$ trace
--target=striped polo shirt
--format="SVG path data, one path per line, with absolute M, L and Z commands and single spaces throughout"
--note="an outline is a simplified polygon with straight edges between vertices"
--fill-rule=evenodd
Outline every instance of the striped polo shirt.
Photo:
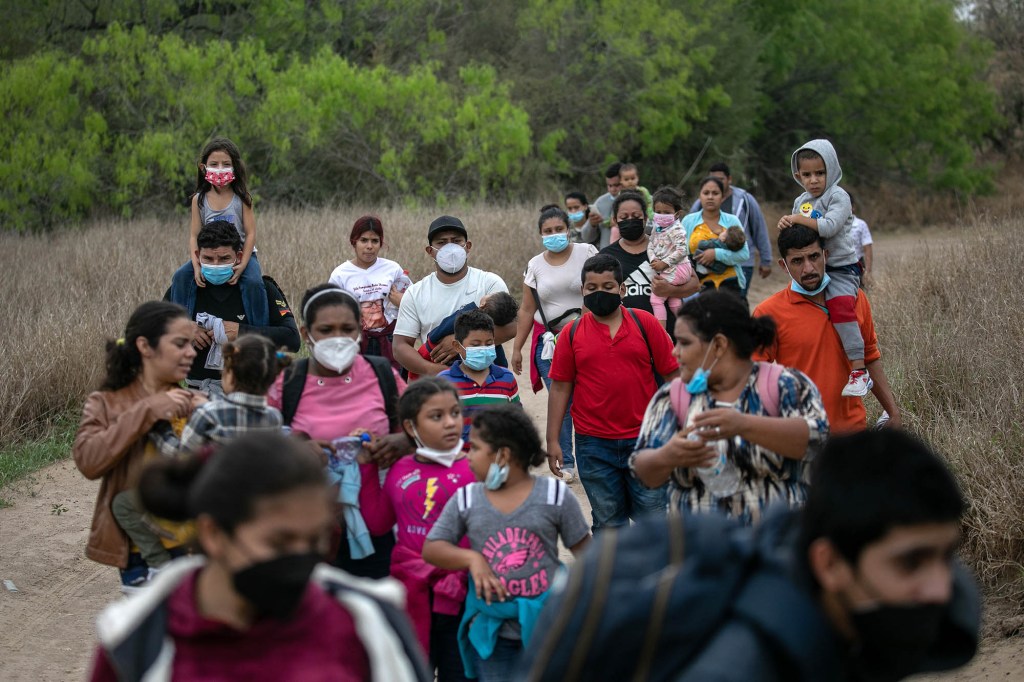
M 454 384 L 459 394 L 464 416 L 464 426 L 463 431 L 464 449 L 468 452 L 470 424 L 475 413 L 487 407 L 512 403 L 521 404 L 518 392 L 518 385 L 514 375 L 510 370 L 493 363 L 482 386 L 462 372 L 461 360 L 456 360 L 450 368 L 439 373 L 438 377 L 444 378 Z

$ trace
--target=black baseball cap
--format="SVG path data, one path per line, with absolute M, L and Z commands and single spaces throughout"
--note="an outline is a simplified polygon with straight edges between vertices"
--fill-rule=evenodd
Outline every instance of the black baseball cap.
M 468 239 L 468 233 L 464 225 L 461 220 L 455 217 L 447 215 L 444 215 L 437 218 L 430 224 L 427 235 L 429 244 L 437 233 L 445 231 L 455 231 L 461 233 L 464 238 Z

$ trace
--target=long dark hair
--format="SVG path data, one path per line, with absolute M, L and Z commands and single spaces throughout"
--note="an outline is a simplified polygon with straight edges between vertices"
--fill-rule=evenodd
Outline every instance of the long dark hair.
M 277 375 L 286 367 L 291 364 L 291 356 L 284 352 L 279 352 L 268 338 L 258 334 L 246 334 L 235 341 L 226 343 L 223 348 L 223 372 L 232 372 L 234 383 L 234 390 L 253 395 L 265 395 L 276 379 Z
M 744 359 L 749 359 L 755 350 L 772 344 L 776 337 L 776 324 L 770 316 L 751 317 L 746 302 L 736 294 L 726 290 L 715 290 L 706 292 L 684 304 L 678 314 L 677 319 L 684 319 L 690 323 L 696 336 L 706 343 L 721 332 L 733 345 L 737 356 Z
M 196 190 L 199 205 L 203 204 L 206 193 L 212 189 L 212 185 L 206 180 L 204 170 L 198 166 L 205 165 L 210 155 L 216 151 L 225 151 L 231 159 L 235 178 L 230 186 L 246 206 L 252 207 L 252 198 L 247 186 L 247 172 L 243 161 L 240 156 L 240 152 L 236 144 L 227 138 L 215 137 L 206 144 L 201 152 L 197 166 L 197 183 Z
M 258 501 L 302 488 L 323 486 L 326 492 L 326 482 L 322 466 L 315 455 L 296 441 L 277 434 L 250 434 L 239 438 L 208 454 L 175 459 L 157 459 L 143 470 L 138 485 L 138 493 L 143 507 L 157 517 L 178 521 L 193 519 L 203 514 L 209 515 L 220 529 L 230 534 L 240 525 L 253 519 Z
M 536 427 L 531 419 L 520 406 L 508 404 L 489 407 L 477 413 L 472 420 L 472 426 L 476 429 L 479 436 L 492 450 L 508 447 L 512 457 L 523 470 L 528 471 L 531 466 L 539 466 L 544 463 L 546 456 Z
M 188 319 L 188 313 L 184 308 L 176 304 L 163 301 L 149 301 L 138 306 L 129 318 L 124 334 L 120 339 L 106 341 L 106 376 L 100 388 L 105 391 L 113 391 L 125 387 L 133 382 L 141 369 L 142 359 L 136 343 L 139 337 L 145 338 L 150 347 L 156 348 L 162 336 L 167 332 L 168 324 L 173 320 L 179 318 Z

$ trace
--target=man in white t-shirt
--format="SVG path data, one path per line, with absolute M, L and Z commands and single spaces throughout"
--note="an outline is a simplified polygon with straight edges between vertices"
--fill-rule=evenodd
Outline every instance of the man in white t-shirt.
M 468 233 L 462 221 L 453 216 L 441 216 L 433 221 L 428 229 L 426 253 L 435 263 L 435 272 L 412 285 L 405 293 L 402 299 L 393 339 L 395 359 L 410 372 L 421 375 L 434 375 L 447 368 L 447 363 L 458 357 L 457 344 L 450 336 L 432 350 L 430 360 L 422 358 L 415 348 L 416 341 L 423 343 L 430 331 L 449 315 L 468 303 L 479 302 L 485 297 L 496 292 L 508 292 L 507 286 L 498 275 L 468 266 L 467 260 L 473 244 L 468 240 Z M 498 352 L 497 364 L 507 366 L 499 345 L 515 337 L 516 324 L 514 320 L 508 324 L 495 327 L 494 337 Z
M 862 219 L 854 215 L 853 225 L 850 232 L 853 240 L 858 260 L 862 268 L 861 284 L 862 288 L 869 288 L 872 283 L 873 251 L 873 240 L 867 223 Z

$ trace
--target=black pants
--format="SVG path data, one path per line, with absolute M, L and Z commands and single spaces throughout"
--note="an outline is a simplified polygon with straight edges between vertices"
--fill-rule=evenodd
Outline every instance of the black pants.
M 363 559 L 352 559 L 347 539 L 342 530 L 342 538 L 333 565 L 355 576 L 376 579 L 387 577 L 390 573 L 390 566 L 391 554 L 395 544 L 395 538 L 392 532 L 379 536 L 372 536 L 371 540 L 374 547 L 374 553 Z

